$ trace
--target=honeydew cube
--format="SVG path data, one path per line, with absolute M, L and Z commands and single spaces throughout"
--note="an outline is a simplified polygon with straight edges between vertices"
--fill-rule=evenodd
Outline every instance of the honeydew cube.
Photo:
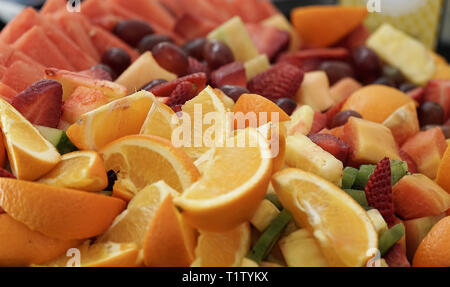
M 300 229 L 283 238 L 279 242 L 279 246 L 282 252 L 284 258 L 286 262 L 289 267 L 327 267 L 328 265 L 326 260 L 324 256 L 321 251 L 319 246 L 313 237 L 310 232 L 305 229 Z
M 247 81 L 249 81 L 257 75 L 269 69 L 270 67 L 270 62 L 266 54 L 262 54 L 244 63 L 246 74 Z

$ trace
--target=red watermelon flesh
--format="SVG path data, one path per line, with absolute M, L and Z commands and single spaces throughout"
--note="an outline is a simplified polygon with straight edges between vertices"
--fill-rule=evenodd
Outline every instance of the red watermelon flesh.
M 205 36 L 209 32 L 213 30 L 216 26 L 214 23 L 209 21 L 210 20 L 203 19 L 189 13 L 185 13 L 178 19 L 174 29 L 175 32 L 182 36 L 187 40 L 192 40 L 199 37 Z
M 17 92 L 15 90 L 1 82 L 0 83 L 0 97 L 10 103 L 11 103 L 12 99 L 17 95 Z
M 28 56 L 20 51 L 16 50 L 13 50 L 13 52 L 11 56 L 6 64 L 6 67 L 10 67 L 14 62 L 20 61 L 25 63 L 33 68 L 33 70 L 38 70 L 42 72 L 43 73 L 45 69 L 45 67 Z
M 67 1 L 65 0 L 46 0 L 43 6 L 40 11 L 41 14 L 45 15 L 52 14 L 63 9 L 65 10 L 67 3 Z
M 79 24 L 80 22 L 89 21 L 82 15 L 78 13 L 69 13 L 65 11 L 60 12 L 56 13 L 51 17 L 58 23 L 60 29 L 62 29 L 71 39 L 76 44 L 95 61 L 100 61 L 100 56 L 97 51 L 90 38 L 83 26 Z
M 7 69 L 8 68 L 2 65 L 0 65 L 0 81 L 2 77 L 3 79 L 3 76 L 5 73 Z
M 91 0 L 86 0 L 82 2 L 81 7 L 81 13 L 85 16 L 90 19 L 100 18 L 104 16 L 109 15 L 111 12 L 109 7 L 107 6 L 105 1 Z
M 51 67 L 73 71 L 74 69 L 73 67 L 62 53 L 58 49 L 46 35 L 42 28 L 38 26 L 35 26 L 21 36 L 13 45 L 13 47 L 29 56 L 38 62 L 47 67 Z
M 109 49 L 113 47 L 118 47 L 124 49 L 130 56 L 133 62 L 139 57 L 139 53 L 114 35 L 108 31 L 100 27 L 96 26 L 91 26 L 90 30 L 88 33 L 93 43 L 100 55 L 102 55 Z
M 170 10 L 172 14 L 176 16 L 176 18 L 177 18 L 181 17 L 184 12 L 185 12 L 181 3 L 182 0 L 160 0 L 160 1 L 166 8 Z
M 14 51 L 14 49 L 8 45 L 3 43 L 0 40 L 0 65 L 7 66 L 8 66 L 7 64 L 12 55 Z
M 0 40 L 7 44 L 12 44 L 20 37 L 24 34 L 32 27 L 39 24 L 39 15 L 33 8 L 29 7 L 23 10 L 15 17 L 5 26 L 0 34 Z
M 261 4 L 262 2 L 259 0 L 245 0 L 235 4 L 238 9 L 239 16 L 241 17 L 244 22 L 248 22 L 255 23 L 259 22 L 263 20 L 269 16 L 266 11 L 265 7 L 262 7 Z
M 27 88 L 31 84 L 44 78 L 45 76 L 43 71 L 29 64 L 22 61 L 16 61 L 9 66 L 4 75 L 2 79 L 3 84 L 8 86 L 17 92 L 20 92 Z
M 210 3 L 206 1 L 202 0 L 184 0 L 183 3 L 184 11 L 188 11 L 200 19 L 206 19 L 211 21 L 218 25 L 222 23 L 228 19 L 227 14 L 229 13 L 223 14 L 219 11 L 222 9 L 218 9 Z
M 160 26 L 169 30 L 172 30 L 175 24 L 175 20 L 173 16 L 157 1 L 139 0 L 132 0 L 134 1 L 126 0 L 111 0 L 107 3 L 115 3 L 124 8 L 140 16 L 150 22 L 153 22 L 160 25 Z M 191 6 L 189 10 L 192 10 L 193 6 Z
M 73 67 L 77 70 L 84 70 L 89 68 L 92 66 L 97 64 L 97 61 L 84 52 L 64 33 L 46 20 L 46 24 L 41 27 L 46 35 L 53 43 L 65 57 Z

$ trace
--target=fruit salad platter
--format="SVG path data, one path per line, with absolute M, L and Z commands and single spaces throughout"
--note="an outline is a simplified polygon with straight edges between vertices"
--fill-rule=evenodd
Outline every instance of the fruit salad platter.
M 1 30 L 0 42 L 0 266 L 169 267 L 358 267 L 450 266 L 450 66 L 446 60 L 409 35 L 386 23 L 371 31 L 363 24 L 368 12 L 365 7 L 341 6 L 309 6 L 295 8 L 288 19 L 268 0 L 83 0 L 78 12 L 70 11 L 65 0 L 47 0 L 40 11 L 27 7 Z

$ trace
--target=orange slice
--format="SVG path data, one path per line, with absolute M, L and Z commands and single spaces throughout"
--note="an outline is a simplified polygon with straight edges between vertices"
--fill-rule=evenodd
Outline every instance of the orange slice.
M 237 131 L 235 136 L 227 140 L 227 147 L 216 147 L 212 155 L 212 159 L 208 162 L 203 175 L 199 180 L 181 194 L 182 195 L 174 200 L 176 205 L 180 207 L 186 220 L 195 227 L 207 231 L 224 231 L 229 230 L 250 219 L 265 195 L 269 182 L 272 169 L 272 161 L 268 143 L 259 132 L 250 128 Z
M 67 131 L 67 135 L 74 145 L 83 150 L 99 150 L 107 144 L 117 139 L 127 135 L 138 134 L 152 105 L 155 101 L 155 97 L 150 93 L 143 90 L 132 95 L 118 99 L 89 112 L 82 115 L 79 120 L 70 126 Z
M 276 173 L 271 180 L 278 196 L 284 207 L 291 211 L 296 222 L 313 234 L 329 264 L 333 266 L 364 266 L 373 255 L 378 245 L 377 233 L 369 217 L 363 208 L 340 188 L 318 176 L 298 169 L 289 168 Z
M 106 170 L 113 170 L 116 172 L 118 179 L 115 183 L 113 189 L 114 194 L 118 194 L 127 200 L 131 199 L 133 195 L 148 185 L 163 179 L 170 186 L 178 191 L 182 191 L 187 188 L 198 179 L 199 173 L 192 161 L 182 149 L 176 148 L 167 140 L 156 136 L 140 135 L 134 135 L 121 138 L 104 147 L 100 152 L 103 157 Z
M 250 230 L 250 226 L 248 222 L 246 222 L 233 229 L 228 231 L 219 233 L 207 232 L 201 232 L 198 240 L 198 244 L 195 250 L 196 259 L 192 265 L 192 267 L 237 267 L 241 266 L 242 261 L 249 251 L 251 242 Z
M 36 128 L 16 110 L 8 103 L 0 98 L 0 126 L 3 133 L 6 148 L 12 171 L 17 178 L 27 180 L 35 180 L 49 171 L 60 161 L 60 155 L 54 146 L 44 138 Z
M 119 199 L 99 194 L 57 187 L 36 183 L 7 178 L 0 178 L 0 205 L 3 210 L 13 218 L 23 223 L 29 228 L 34 231 L 38 231 L 50 237 L 61 239 L 83 239 L 98 235 L 102 233 L 107 229 L 114 219 L 125 208 L 125 202 Z
M 164 138 L 171 141 L 172 135 L 173 130 L 178 126 L 178 118 L 173 110 L 165 104 L 155 101 L 151 107 L 149 112 L 144 123 L 141 128 L 140 133 L 141 134 L 157 136 Z
M 157 267 L 189 267 L 194 259 L 194 251 L 196 243 L 196 231 L 186 223 L 179 212 L 173 204 L 173 197 L 170 193 L 163 201 L 154 215 L 152 219 L 146 234 L 143 245 L 144 262 L 146 266 Z
M 43 177 L 38 180 L 38 182 L 49 185 L 95 192 L 100 191 L 106 188 L 108 184 L 108 180 L 102 158 L 94 151 L 77 151 L 65 154 L 61 158 L 61 162 L 53 169 Z
M 0 266 L 27 266 L 31 264 L 40 264 L 59 256 L 59 255 L 63 254 L 70 248 L 78 246 L 81 243 L 80 240 L 61 240 L 48 237 L 38 232 L 30 230 L 27 226 L 14 219 L 9 214 L 0 214 Z

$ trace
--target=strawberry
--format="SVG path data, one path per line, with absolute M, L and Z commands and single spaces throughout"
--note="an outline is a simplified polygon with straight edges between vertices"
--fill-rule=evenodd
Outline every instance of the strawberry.
M 338 43 L 337 46 L 342 47 L 344 47 L 350 50 L 354 48 L 356 48 L 365 44 L 370 35 L 370 32 L 367 27 L 363 24 L 361 24 L 354 30 Z
M 450 114 L 450 80 L 430 80 L 425 88 L 425 92 L 423 100 L 426 101 L 430 101 L 438 103 L 442 106 L 445 112 L 445 119 L 449 118 Z
M 209 75 L 210 71 L 208 65 L 204 64 L 200 62 L 196 59 L 192 57 L 190 57 L 189 56 L 188 61 L 189 64 L 187 73 L 188 75 L 198 73 L 204 73 L 207 75 Z
M 14 97 L 11 104 L 15 108 L 26 118 L 33 124 L 56 128 L 60 120 L 62 109 L 62 95 L 63 91 L 62 86 L 59 82 L 53 80 L 45 79 L 34 83 L 26 89 Z
M 389 267 L 411 267 L 411 266 L 408 260 L 401 244 L 397 243 L 395 245 L 391 247 L 384 257 L 385 260 Z
M 395 222 L 394 208 L 393 203 L 392 196 L 391 171 L 390 160 L 386 157 L 379 162 L 374 172 L 370 177 L 368 182 L 364 190 L 367 198 L 368 204 L 374 208 L 378 209 L 381 214 L 389 226 Z
M 275 101 L 280 98 L 293 98 L 298 90 L 303 80 L 304 74 L 299 68 L 287 63 L 281 63 L 273 66 L 269 69 L 255 76 L 248 84 L 248 88 L 250 92 L 261 95 L 271 100 Z
M 169 82 L 163 83 L 154 87 L 148 90 L 158 97 L 169 97 L 173 91 L 174 91 L 178 84 L 184 81 L 188 81 L 192 83 L 195 87 L 197 94 L 205 88 L 207 77 L 205 73 L 197 73 L 188 75 Z
M 15 176 L 5 169 L 0 167 L 0 177 L 11 178 L 16 178 Z
M 407 95 L 419 103 L 421 103 L 423 98 L 425 94 L 425 89 L 422 87 L 418 87 L 412 90 L 407 92 Z
M 407 153 L 403 150 L 400 149 L 399 152 L 399 154 L 402 160 L 407 163 L 408 167 L 408 171 L 411 173 L 417 173 L 418 171 L 417 165 L 408 153 Z
M 259 53 L 267 55 L 270 60 L 275 59 L 278 54 L 288 48 L 290 41 L 290 36 L 288 32 L 279 29 L 274 27 L 253 23 L 247 23 L 246 28 L 248 32 Z
M 313 122 L 310 132 L 310 134 L 314 134 L 318 133 L 323 129 L 327 127 L 327 116 L 324 114 L 320 112 L 316 111 L 314 115 Z
M 194 84 L 188 81 L 181 81 L 172 92 L 167 103 L 168 106 L 172 107 L 180 105 L 182 105 L 187 101 L 191 99 L 197 95 L 196 93 L 196 89 Z
M 350 147 L 346 142 L 331 134 L 325 134 L 317 133 L 308 135 L 309 139 L 323 149 L 331 154 L 339 160 L 345 165 L 347 161 L 348 156 Z

